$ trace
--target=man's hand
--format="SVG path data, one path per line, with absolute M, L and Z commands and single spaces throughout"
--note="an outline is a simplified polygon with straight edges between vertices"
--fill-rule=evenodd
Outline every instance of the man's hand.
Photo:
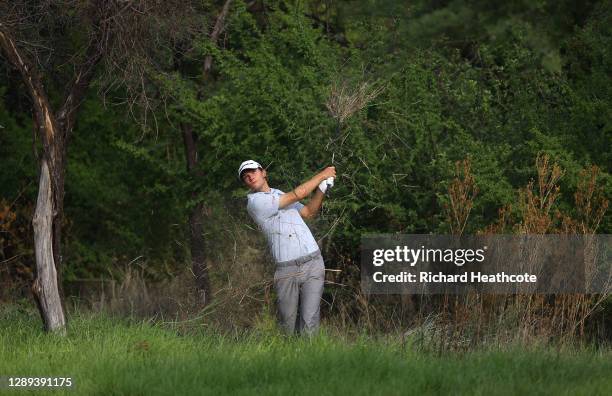
M 326 192 L 328 187 L 327 180 L 323 180 L 319 185 L 318 188 L 324 195 Z
M 329 177 L 321 182 L 318 187 L 321 192 L 325 194 L 329 188 L 333 187 L 334 185 L 334 179 L 333 177 Z
M 320 184 L 322 182 L 331 177 L 336 177 L 336 172 L 335 167 L 331 166 L 318 173 L 309 180 L 288 193 L 280 195 L 279 208 L 283 208 L 289 205 L 299 201 L 305 198 L 313 192 Z
M 331 177 L 335 178 L 336 176 L 336 171 L 334 166 L 332 166 L 326 168 L 317 175 L 322 177 L 322 180 L 325 180 Z
M 333 186 L 336 173 L 335 167 L 328 167 L 314 177 L 324 178 L 320 182 L 318 186 L 318 191 L 315 192 L 309 202 L 300 210 L 300 214 L 302 217 L 307 219 L 315 217 L 320 210 L 322 205 L 323 200 L 326 192 Z

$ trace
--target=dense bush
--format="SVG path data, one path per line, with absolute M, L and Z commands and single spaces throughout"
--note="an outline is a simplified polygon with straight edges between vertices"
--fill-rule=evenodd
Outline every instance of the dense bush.
M 444 211 L 445 198 L 457 161 L 470 158 L 478 192 L 466 232 L 476 232 L 497 219 L 498 209 L 516 200 L 515 190 L 535 177 L 534 161 L 540 151 L 548 154 L 565 169 L 558 206 L 570 212 L 574 210 L 574 196 L 582 168 L 598 164 L 605 195 L 612 196 L 610 140 L 612 99 L 610 44 L 612 36 L 608 1 L 590 2 L 574 10 L 565 2 L 512 3 L 505 8 L 490 10 L 486 2 L 418 2 L 410 11 L 390 4 L 374 14 L 367 2 L 359 2 L 351 12 L 342 6 L 327 9 L 316 1 L 302 7 L 280 1 L 257 13 L 241 3 L 233 5 L 219 48 L 205 36 L 195 36 L 182 56 L 172 69 L 157 70 L 149 83 L 164 101 L 154 110 L 157 123 L 142 128 L 120 107 L 105 104 L 92 91 L 79 115 L 77 127 L 70 143 L 66 191 L 66 279 L 103 276 L 138 258 L 152 275 L 161 277 L 184 264 L 186 249 L 185 225 L 188 211 L 195 204 L 190 192 L 194 190 L 212 212 L 234 214 L 233 222 L 251 226 L 244 213 L 244 190 L 235 177 L 237 164 L 252 157 L 268 167 L 271 184 L 282 189 L 290 188 L 333 161 L 340 175 L 321 219 L 313 225 L 330 258 L 357 259 L 359 236 L 367 232 L 444 233 L 451 229 Z M 30 109 L 22 87 L 2 62 L 0 114 L 0 198 L 20 208 L 32 208 L 36 194 L 36 168 L 31 139 Z M 385 88 L 364 110 L 358 112 L 339 129 L 325 107 L 332 85 L 344 82 L 354 87 L 365 80 Z M 186 173 L 180 124 L 190 122 L 197 134 L 202 178 Z M 209 76 L 202 77 L 203 58 L 211 54 L 214 66 Z M 223 224 L 208 224 L 207 238 L 214 243 Z M 612 226 L 610 214 L 605 215 L 598 232 L 609 233 Z M 8 258 L 10 242 L 3 237 L 0 258 Z M 537 25 L 537 15 L 550 14 L 549 24 Z M 22 241 L 25 262 L 33 262 L 26 242 Z M 384 11 L 399 12 L 399 20 Z

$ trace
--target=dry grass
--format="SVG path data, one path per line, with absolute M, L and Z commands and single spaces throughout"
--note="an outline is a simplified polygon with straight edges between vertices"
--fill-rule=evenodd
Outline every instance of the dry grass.
M 341 82 L 334 82 L 330 89 L 328 99 L 326 103 L 326 107 L 329 113 L 339 124 L 343 124 L 347 119 L 367 106 L 373 100 L 385 90 L 385 86 L 375 83 L 364 81 L 352 86 L 345 80 Z
M 572 343 L 587 341 L 587 324 L 611 292 L 597 294 L 519 295 L 488 295 L 484 294 L 419 296 L 406 295 L 372 296 L 364 295 L 359 288 L 359 274 L 346 273 L 340 282 L 349 286 L 335 296 L 331 324 L 343 329 L 360 328 L 372 333 L 387 332 L 397 333 L 404 338 L 416 337 L 421 347 L 438 351 L 465 350 L 481 345 L 518 343 L 523 344 L 538 344 L 551 342 Z M 601 187 L 597 183 L 598 168 L 584 169 L 574 197 L 577 216 L 559 211 L 557 203 L 560 193 L 559 183 L 564 171 L 547 156 L 538 156 L 535 162 L 537 178 L 516 193 L 519 197 L 516 213 L 510 205 L 500 209 L 498 221 L 479 232 L 483 234 L 509 233 L 520 234 L 595 234 L 608 206 Z M 455 177 L 449 185 L 446 211 L 452 234 L 461 235 L 466 228 L 478 189 L 468 160 L 457 162 Z M 593 262 L 593 252 L 586 251 L 585 261 L 587 265 L 586 282 L 593 273 L 588 271 L 588 264 Z M 355 268 L 354 263 L 346 262 L 341 268 Z
M 512 296 L 473 294 L 462 296 L 433 296 L 429 304 L 421 304 L 419 316 L 428 319 L 422 323 L 431 323 L 433 316 L 436 330 L 444 334 L 435 347 L 446 349 L 460 349 L 476 343 L 489 342 L 547 342 L 552 339 L 564 342 L 584 341 L 586 320 L 596 312 L 611 291 L 609 286 L 606 293 L 599 294 L 517 295 Z M 514 225 L 510 207 L 501 208 L 498 222 L 482 230 L 488 234 L 502 232 L 509 229 L 518 234 L 594 234 L 608 206 L 601 187 L 597 185 L 598 169 L 594 167 L 584 170 L 575 195 L 576 219 L 556 208 L 556 202 L 560 194 L 559 181 L 565 172 L 556 164 L 551 162 L 549 156 L 538 156 L 536 160 L 537 180 L 533 180 L 524 188 L 519 190 L 518 218 Z M 456 178 L 450 184 L 448 193 L 450 203 L 447 213 L 453 234 L 461 234 L 465 228 L 477 189 L 467 161 L 457 162 Z M 594 263 L 594 251 L 587 250 L 585 257 L 587 284 L 594 274 L 594 270 L 589 271 L 589 264 Z
M 117 279 L 104 281 L 96 287 L 89 285 L 84 289 L 95 291 L 84 298 L 94 311 L 102 311 L 116 315 L 138 318 L 145 318 L 164 323 L 171 323 L 187 330 L 200 327 L 213 327 L 223 332 L 234 332 L 253 327 L 258 325 L 262 315 L 269 315 L 272 311 L 273 304 L 271 292 L 272 286 L 272 267 L 259 234 L 255 234 L 240 221 L 216 222 L 221 229 L 211 235 L 210 246 L 216 246 L 215 250 L 210 252 L 207 264 L 211 273 L 212 301 L 203 309 L 200 304 L 193 274 L 187 262 L 184 268 L 179 268 L 171 278 L 160 282 L 151 282 L 146 280 L 144 265 L 129 265 Z
M 479 345 L 514 343 L 546 343 L 552 340 L 569 343 L 587 339 L 587 322 L 598 310 L 609 293 L 598 294 L 544 295 L 487 295 L 483 294 L 424 296 L 401 295 L 371 296 L 361 291 L 359 265 L 348 256 L 337 256 L 334 267 L 344 269 L 339 273 L 329 273 L 322 306 L 324 325 L 330 330 L 344 334 L 358 334 L 365 331 L 372 334 L 391 333 L 406 337 L 416 334 L 421 347 L 437 350 L 465 350 Z M 185 328 L 213 327 L 231 333 L 273 325 L 274 302 L 272 286 L 272 269 L 262 237 L 248 228 L 244 219 L 226 219 L 219 227 L 214 233 L 212 244 L 218 248 L 209 263 L 214 295 L 212 304 L 202 311 L 197 307 L 193 277 L 187 267 L 170 280 L 157 284 L 147 284 L 139 267 L 129 267 L 120 281 L 105 289 L 97 301 L 95 308 L 120 314 L 153 318 Z M 500 209 L 500 220 L 481 231 L 488 234 L 512 231 L 517 234 L 558 233 L 572 234 L 595 233 L 608 204 L 597 182 L 597 168 L 584 170 L 584 177 L 575 194 L 576 216 L 561 212 L 556 205 L 560 192 L 558 183 L 564 172 L 545 156 L 536 159 L 537 178 L 517 192 L 519 205 L 514 213 L 511 206 Z M 468 160 L 457 163 L 456 176 L 449 185 L 449 204 L 446 212 L 454 234 L 460 235 L 466 228 L 478 189 Z
M 478 189 L 475 184 L 475 179 L 471 172 L 471 165 L 468 159 L 456 163 L 456 176 L 451 183 L 448 190 L 449 204 L 446 206 L 447 216 L 450 221 L 451 234 L 455 235 L 462 235 L 466 227 L 473 204 L 478 192 Z

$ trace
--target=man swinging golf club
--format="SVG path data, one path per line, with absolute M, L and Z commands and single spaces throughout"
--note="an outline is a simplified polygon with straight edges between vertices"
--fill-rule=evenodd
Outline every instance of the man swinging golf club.
M 332 185 L 336 175 L 335 167 L 328 167 L 288 193 L 269 187 L 266 170 L 255 160 L 243 161 L 238 170 L 238 176 L 251 191 L 248 195 L 247 211 L 265 235 L 272 255 L 276 263 L 274 280 L 281 326 L 289 333 L 295 332 L 312 334 L 319 328 L 320 318 L 320 302 L 323 290 L 325 267 L 318 245 L 303 218 L 312 218 L 319 212 L 326 192 Z M 314 192 L 309 202 L 305 205 L 299 202 Z

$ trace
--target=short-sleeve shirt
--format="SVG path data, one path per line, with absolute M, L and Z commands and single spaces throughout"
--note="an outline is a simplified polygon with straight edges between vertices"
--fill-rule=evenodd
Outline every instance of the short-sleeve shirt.
M 295 259 L 317 251 L 319 248 L 310 230 L 299 213 L 304 204 L 298 202 L 281 209 L 279 205 L 280 196 L 285 194 L 281 191 L 273 188 L 268 192 L 258 192 L 248 194 L 247 211 L 266 236 L 271 253 L 276 263 Z

